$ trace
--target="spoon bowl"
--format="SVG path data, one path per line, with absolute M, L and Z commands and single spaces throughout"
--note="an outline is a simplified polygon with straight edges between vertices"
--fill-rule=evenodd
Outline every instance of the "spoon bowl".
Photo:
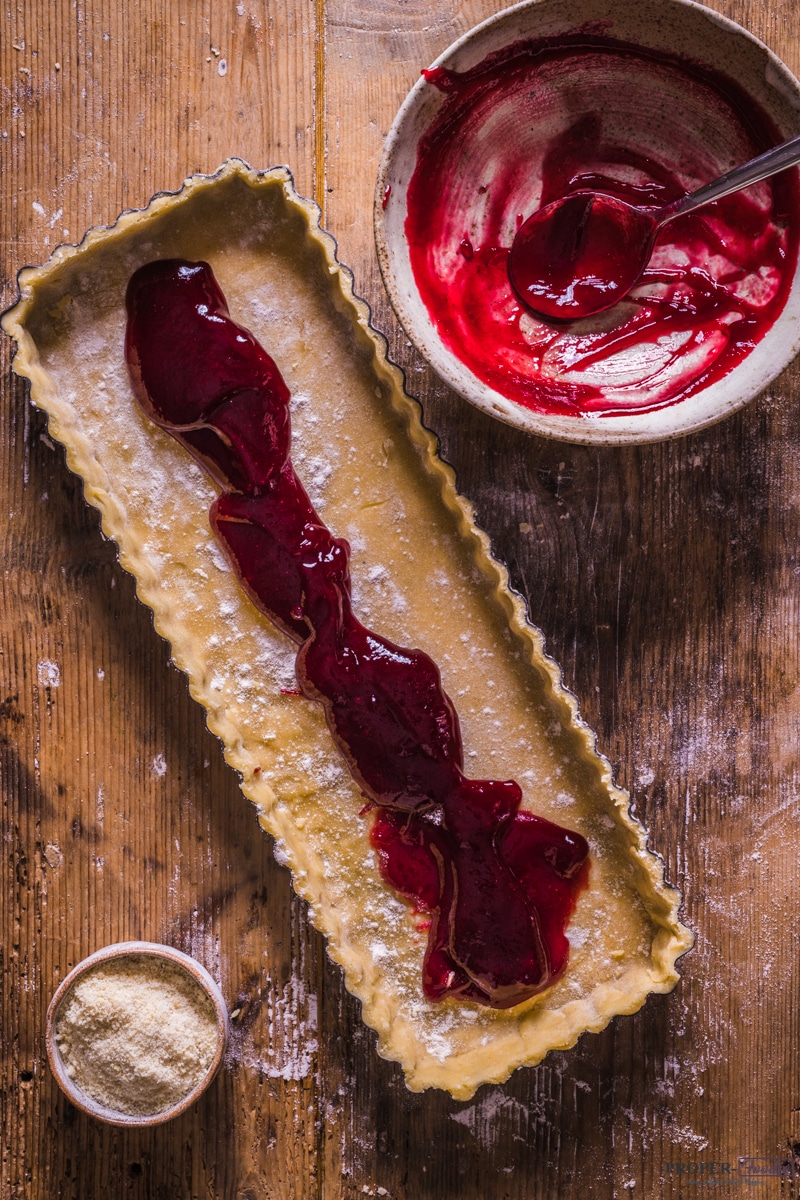
M 606 193 L 583 190 L 571 193 L 540 208 L 522 224 L 513 241 L 508 260 L 509 282 L 520 301 L 536 315 L 555 322 L 580 320 L 609 309 L 633 289 L 647 268 L 657 235 L 666 223 L 800 163 L 800 135 L 772 148 L 675 202 L 654 211 L 637 207 Z
M 618 302 L 635 286 L 647 265 L 660 224 L 652 214 L 610 195 L 581 191 L 555 201 L 540 209 L 525 221 L 514 240 L 508 262 L 509 280 L 520 301 L 534 313 L 552 321 L 577 320 L 606 310 Z

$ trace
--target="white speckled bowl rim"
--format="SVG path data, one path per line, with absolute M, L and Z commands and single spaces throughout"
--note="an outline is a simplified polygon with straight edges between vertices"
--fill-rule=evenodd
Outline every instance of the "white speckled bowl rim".
M 778 376 L 800 350 L 800 260 L 783 312 L 750 354 L 724 377 L 677 404 L 651 412 L 602 417 L 571 417 L 534 412 L 507 398 L 478 379 L 442 342 L 416 287 L 404 231 L 407 187 L 415 166 L 418 143 L 444 102 L 443 94 L 420 77 L 399 110 L 387 138 L 377 180 L 374 207 L 375 240 L 380 269 L 393 307 L 411 342 L 445 382 L 472 404 L 493 416 L 530 433 L 583 444 L 647 443 L 682 436 L 711 424 L 737 411 L 762 391 Z M 738 81 L 772 118 L 785 139 L 800 133 L 800 84 L 776 55 L 743 27 L 690 0 L 527 0 L 477 25 L 449 47 L 433 64 L 465 72 L 493 52 L 524 38 L 553 36 L 591 22 L 601 22 L 609 36 L 676 53 L 703 63 Z
M 87 1114 L 106 1123 L 124 1127 L 140 1127 L 161 1124 L 178 1116 L 195 1103 L 210 1084 L 221 1066 L 229 1035 L 229 1023 L 226 1003 L 219 987 L 208 971 L 194 958 L 166 944 L 143 941 L 130 941 L 107 945 L 82 960 L 67 974 L 54 993 L 47 1010 L 45 1040 L 49 1064 L 56 1080 L 70 1102 Z M 102 963 L 120 961 L 136 956 L 157 958 L 183 970 L 195 980 L 214 1005 L 217 1025 L 217 1046 L 214 1057 L 206 1073 L 195 1088 L 174 1105 L 157 1113 L 139 1115 L 123 1113 L 100 1104 L 76 1085 L 67 1072 L 55 1039 L 55 1030 L 59 1008 L 72 987 L 79 979 Z

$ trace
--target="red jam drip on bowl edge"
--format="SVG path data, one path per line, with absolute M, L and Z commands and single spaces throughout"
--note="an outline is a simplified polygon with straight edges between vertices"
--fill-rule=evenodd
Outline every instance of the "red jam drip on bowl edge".
M 424 652 L 402 648 L 364 627 L 353 615 L 350 598 L 349 545 L 324 527 L 290 462 L 289 392 L 275 364 L 251 334 L 230 319 L 225 299 L 208 264 L 161 259 L 144 266 L 132 276 L 127 294 L 126 358 L 135 393 L 148 416 L 192 452 L 222 490 L 211 509 L 210 521 L 254 604 L 299 645 L 296 672 L 302 694 L 323 704 L 329 728 L 358 785 L 376 810 L 371 836 L 385 881 L 431 919 L 423 971 L 424 993 L 434 1001 L 449 995 L 497 1008 L 512 1007 L 553 984 L 566 968 L 569 947 L 565 931 L 579 892 L 588 878 L 588 845 L 582 837 L 520 808 L 522 793 L 517 783 L 466 779 L 458 717 L 442 687 L 438 668 Z
M 513 293 L 508 274 L 509 251 L 519 228 L 538 208 L 578 192 L 599 191 L 652 213 L 782 140 L 772 121 L 737 83 L 707 67 L 666 53 L 659 54 L 597 33 L 579 32 L 561 37 L 520 42 L 496 52 L 464 74 L 438 67 L 422 73 L 443 95 L 442 106 L 419 144 L 416 165 L 408 186 L 405 231 L 414 277 L 423 302 L 445 346 L 483 382 L 524 407 L 547 414 L 605 416 L 658 409 L 685 399 L 728 374 L 760 341 L 784 308 L 797 262 L 800 209 L 797 172 L 789 171 L 672 221 L 659 232 L 650 263 L 631 294 L 604 313 L 567 327 L 535 318 Z

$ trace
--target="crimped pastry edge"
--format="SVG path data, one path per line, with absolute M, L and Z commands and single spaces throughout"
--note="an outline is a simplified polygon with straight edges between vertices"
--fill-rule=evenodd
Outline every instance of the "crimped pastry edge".
M 476 525 L 472 505 L 456 491 L 454 470 L 439 457 L 436 436 L 423 425 L 420 404 L 406 393 L 403 372 L 388 359 L 386 338 L 372 326 L 369 305 L 354 293 L 352 272 L 338 261 L 336 241 L 321 227 L 319 206 L 297 194 L 287 166 L 258 172 L 240 159 L 228 159 L 214 174 L 189 176 L 176 192 L 158 192 L 144 209 L 125 210 L 111 226 L 90 229 L 80 244 L 59 246 L 42 268 L 23 267 L 18 274 L 19 301 L 2 316 L 2 328 L 17 342 L 13 371 L 31 382 L 31 401 L 47 413 L 50 434 L 66 446 L 68 467 L 82 478 L 86 500 L 100 511 L 103 531 L 118 544 L 120 564 L 135 577 L 138 597 L 153 610 L 155 630 L 170 642 L 175 664 L 188 675 L 191 695 L 205 708 L 208 727 L 222 741 L 227 762 L 240 774 L 242 792 L 256 805 L 260 825 L 283 845 L 296 892 L 312 905 L 312 922 L 327 938 L 328 954 L 344 969 L 346 986 L 361 1001 L 364 1021 L 378 1032 L 378 1053 L 402 1064 L 409 1089 L 442 1088 L 458 1100 L 468 1100 L 482 1083 L 503 1083 L 519 1065 L 536 1065 L 550 1050 L 571 1048 L 583 1032 L 600 1032 L 614 1016 L 638 1011 L 648 994 L 669 992 L 679 979 L 675 961 L 693 945 L 693 934 L 679 921 L 680 892 L 665 884 L 663 859 L 648 848 L 644 827 L 632 816 L 629 795 L 614 783 L 610 761 L 598 751 L 595 732 L 581 719 L 577 699 L 563 684 L 558 664 L 545 652 L 543 634 L 528 621 L 523 599 L 510 588 L 507 569 L 492 556 L 488 535 Z M 537 1021 L 535 1009 L 519 1013 L 515 1037 L 504 1037 L 504 1053 L 498 1057 L 497 1044 L 477 1045 L 441 1061 L 409 1037 L 409 1021 L 399 1018 L 381 993 L 379 973 L 351 941 L 337 911 L 324 910 L 306 883 L 312 860 L 288 813 L 265 782 L 257 777 L 238 728 L 225 717 L 196 669 L 191 644 L 179 617 L 158 608 L 153 565 L 126 542 L 124 513 L 101 466 L 40 361 L 37 347 L 24 322 L 35 302 L 38 285 L 50 279 L 64 263 L 110 238 L 123 238 L 130 228 L 205 189 L 236 175 L 252 188 L 280 189 L 285 207 L 303 216 L 306 237 L 320 246 L 327 268 L 326 283 L 336 308 L 349 318 L 359 344 L 368 350 L 375 375 L 386 387 L 445 504 L 507 616 L 509 627 L 526 649 L 530 661 L 543 677 L 563 724 L 577 732 L 585 758 L 599 768 L 601 785 L 608 792 L 627 853 L 639 864 L 638 891 L 655 929 L 648 965 L 633 964 L 615 984 L 604 984 Z

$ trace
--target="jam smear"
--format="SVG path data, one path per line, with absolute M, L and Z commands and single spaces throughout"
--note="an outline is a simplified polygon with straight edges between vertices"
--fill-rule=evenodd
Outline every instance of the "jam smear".
M 231 320 L 224 297 L 208 264 L 160 259 L 139 269 L 128 283 L 126 357 L 135 394 L 147 415 L 188 449 L 222 489 L 210 512 L 211 524 L 254 604 L 299 645 L 295 672 L 303 695 L 322 704 L 332 736 L 375 814 L 371 835 L 384 880 L 430 919 L 423 971 L 423 992 L 434 1001 L 450 996 L 502 1009 L 515 1005 L 551 986 L 565 970 L 569 948 L 565 930 L 580 890 L 588 881 L 588 845 L 582 837 L 520 808 L 522 793 L 517 783 L 466 779 L 458 717 L 441 684 L 438 667 L 423 651 L 400 647 L 362 625 L 352 613 L 348 545 L 322 524 L 294 470 L 290 458 L 289 392 L 274 362 L 248 331 Z

